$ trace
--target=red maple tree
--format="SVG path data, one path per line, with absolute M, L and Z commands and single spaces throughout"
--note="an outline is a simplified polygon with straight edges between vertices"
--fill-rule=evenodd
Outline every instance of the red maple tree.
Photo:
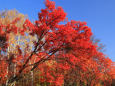
M 41 11 L 38 15 L 38 20 L 36 20 L 34 24 L 30 21 L 27 19 L 24 23 L 22 28 L 17 27 L 15 23 L 19 21 L 19 18 L 16 18 L 12 23 L 4 25 L 1 22 L 0 27 L 0 53 L 1 51 L 0 60 L 0 79 L 1 83 L 7 83 L 7 85 L 9 85 L 16 82 L 21 79 L 22 79 L 24 74 L 28 74 L 28 72 L 35 71 L 41 71 L 36 75 L 40 76 L 39 80 L 41 84 L 46 83 L 51 83 L 48 85 L 57 86 L 62 86 L 62 85 L 66 86 L 83 85 L 83 84 L 87 86 L 95 86 L 99 83 L 103 83 L 103 85 L 110 86 L 111 82 L 114 77 L 115 68 L 114 63 L 101 52 L 97 49 L 99 46 L 91 41 L 92 34 L 91 30 L 92 29 L 87 26 L 86 22 L 76 21 L 72 20 L 68 21 L 66 17 L 66 14 L 62 8 L 63 7 L 55 7 L 55 3 L 52 1 L 46 0 L 45 3 L 46 8 L 45 9 L 41 9 Z M 29 53 L 28 51 L 27 53 L 29 45 L 23 44 L 28 47 L 24 49 L 20 49 L 20 45 L 16 46 L 17 52 L 19 53 L 15 54 L 11 54 L 13 53 L 8 54 L 8 46 L 9 46 L 8 42 L 10 33 L 16 34 L 20 32 L 21 36 L 30 35 L 37 38 L 33 42 L 32 48 Z M 108 84 L 109 81 L 109 85 Z

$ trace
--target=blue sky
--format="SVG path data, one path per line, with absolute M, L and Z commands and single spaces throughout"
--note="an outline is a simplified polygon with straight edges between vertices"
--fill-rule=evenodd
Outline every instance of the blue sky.
M 64 10 L 67 14 L 68 19 L 71 20 L 75 20 L 86 21 L 88 25 L 88 26 L 92 28 L 92 32 L 93 32 L 96 38 L 100 39 L 102 44 L 106 45 L 105 48 L 105 54 L 107 54 L 115 63 L 115 0 L 52 0 L 55 1 L 57 6 L 62 6 Z M 30 20 L 34 21 L 33 20 L 37 19 L 37 15 L 41 8 L 44 8 L 44 0 L 0 0 L 0 10 L 8 9 L 17 9 L 20 13 L 27 14 L 30 19 Z

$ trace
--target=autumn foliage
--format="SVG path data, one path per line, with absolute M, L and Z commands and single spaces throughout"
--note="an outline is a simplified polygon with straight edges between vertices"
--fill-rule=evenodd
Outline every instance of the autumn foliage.
M 87 26 L 86 22 L 77 21 L 73 20 L 69 21 L 67 19 L 66 14 L 62 8 L 63 7 L 55 7 L 55 2 L 47 0 L 45 2 L 46 9 L 41 9 L 41 11 L 38 15 L 38 20 L 37 20 L 33 23 L 27 19 L 23 17 L 23 22 L 20 24 L 22 17 L 18 16 L 11 21 L 5 23 L 2 21 L 6 18 L 0 16 L 0 84 L 2 85 L 9 86 L 38 86 L 36 85 L 45 86 L 100 86 L 98 85 L 105 86 L 111 86 L 112 81 L 115 77 L 115 64 L 104 53 L 98 50 L 99 48 L 99 44 L 91 40 L 93 33 L 91 32 L 91 28 Z M 23 81 L 26 83 L 24 83 L 22 83 Z M 26 79 L 27 83 L 25 81 Z M 31 85 L 30 84 L 31 81 Z

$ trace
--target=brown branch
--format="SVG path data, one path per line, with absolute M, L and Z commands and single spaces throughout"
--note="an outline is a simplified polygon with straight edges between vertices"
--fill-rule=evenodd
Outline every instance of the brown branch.
M 51 55 L 49 55 L 46 59 L 45 57 L 40 60 L 34 64 L 34 67 L 30 70 L 33 71 L 40 63 L 41 62 L 45 62 L 47 60 L 58 51 L 58 49 L 54 51 L 53 51 Z M 45 58 L 45 59 L 44 60 L 44 58 Z
M 18 79 L 23 70 L 25 69 L 27 64 L 32 57 L 34 53 L 36 53 L 37 48 L 39 44 L 43 37 L 43 33 L 44 33 L 43 31 L 36 45 L 34 50 L 28 58 L 22 67 L 19 71 L 18 75 L 15 76 L 10 79 L 9 80 L 8 82 L 9 84 L 14 82 L 15 81 L 20 80 Z

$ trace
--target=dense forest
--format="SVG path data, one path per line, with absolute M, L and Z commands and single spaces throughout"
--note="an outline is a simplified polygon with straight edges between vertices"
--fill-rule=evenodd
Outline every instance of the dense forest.
M 63 9 L 63 8 L 59 6 L 57 7 L 55 6 L 55 2 L 47 0 L 45 0 L 45 8 L 40 10 L 42 11 L 38 13 L 38 19 L 33 22 L 30 21 L 26 15 L 20 13 L 16 10 L 9 10 L 1 11 L 0 16 L 0 86 L 115 86 L 115 63 L 108 57 L 103 53 L 103 48 L 102 44 L 100 44 L 99 40 L 94 37 L 90 27 L 88 27 L 86 22 L 77 21 L 73 20 L 69 21 L 66 16 L 66 14 Z

